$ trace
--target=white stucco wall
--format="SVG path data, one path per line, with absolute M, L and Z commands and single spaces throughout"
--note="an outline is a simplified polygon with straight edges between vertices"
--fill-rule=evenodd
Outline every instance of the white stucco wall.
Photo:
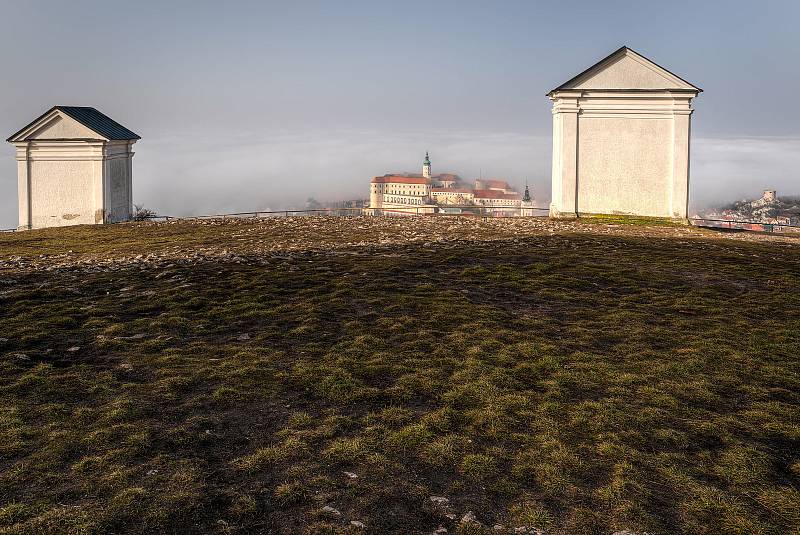
M 652 119 L 607 117 L 601 118 L 588 116 L 579 118 L 578 153 L 578 195 L 577 209 L 579 213 L 637 214 L 670 217 L 669 194 L 672 169 L 672 153 L 671 149 L 672 123 L 669 119 Z
M 91 192 L 94 180 L 92 161 L 37 161 L 30 161 L 30 189 L 32 228 L 39 228 L 80 224 L 95 224 L 95 209 L 92 196 L 85 193 Z

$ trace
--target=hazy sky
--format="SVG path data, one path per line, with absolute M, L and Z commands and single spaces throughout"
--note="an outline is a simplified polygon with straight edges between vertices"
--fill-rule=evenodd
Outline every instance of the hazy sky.
M 545 93 L 624 44 L 706 90 L 695 102 L 691 191 L 693 206 L 758 194 L 768 186 L 783 194 L 800 194 L 800 112 L 796 101 L 800 86 L 800 1 L 655 2 L 413 1 L 150 2 L 0 0 L 0 131 L 5 138 L 55 104 L 94 106 L 141 135 L 134 160 L 134 202 L 172 215 L 275 208 L 301 204 L 309 196 L 327 200 L 366 196 L 370 177 L 392 171 L 418 172 L 425 150 L 430 150 L 435 172 L 456 172 L 465 177 L 502 176 L 521 186 L 527 178 L 543 206 L 549 198 L 551 114 Z M 0 229 L 16 226 L 16 166 L 11 145 L 5 144 L 0 153 Z

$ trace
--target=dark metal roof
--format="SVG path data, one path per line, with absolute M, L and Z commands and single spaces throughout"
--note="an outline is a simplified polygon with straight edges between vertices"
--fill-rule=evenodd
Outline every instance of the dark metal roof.
M 138 135 L 92 107 L 60 106 L 56 106 L 56 109 L 60 110 L 74 119 L 110 140 L 123 140 L 142 139 Z
M 92 107 L 66 106 L 54 106 L 22 129 L 7 139 L 8 142 L 15 138 L 31 126 L 38 122 L 54 110 L 58 110 L 104 137 L 110 140 L 136 140 L 141 139 L 141 137 Z

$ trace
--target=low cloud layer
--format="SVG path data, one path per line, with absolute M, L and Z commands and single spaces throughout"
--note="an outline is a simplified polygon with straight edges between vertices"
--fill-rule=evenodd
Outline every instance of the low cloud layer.
M 200 138 L 192 134 L 148 137 L 135 145 L 134 172 L 134 201 L 163 214 L 179 216 L 301 207 L 309 196 L 322 202 L 366 197 L 368 180 L 373 176 L 391 172 L 419 172 L 425 151 L 430 150 L 434 172 L 455 172 L 470 180 L 478 176 L 502 177 L 521 188 L 527 179 L 540 206 L 548 206 L 550 194 L 550 137 L 509 133 L 391 133 L 371 131 L 345 131 L 304 134 L 286 133 Z M 691 205 L 694 210 L 741 198 L 760 196 L 762 189 L 778 189 L 779 195 L 800 194 L 800 138 L 777 138 L 693 138 Z M 0 166 L 0 228 L 13 228 L 17 222 L 16 167 L 12 152 L 8 150 Z

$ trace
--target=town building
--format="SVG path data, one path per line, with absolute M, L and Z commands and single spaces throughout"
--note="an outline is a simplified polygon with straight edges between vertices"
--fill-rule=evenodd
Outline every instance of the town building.
M 623 47 L 548 93 L 553 105 L 552 201 L 550 213 L 555 217 L 574 217 L 584 214 L 625 214 L 686 219 L 688 214 L 691 100 L 699 94 L 700 89 L 627 47 Z
M 486 215 L 501 216 L 512 216 L 520 214 L 521 202 L 522 199 L 518 192 L 513 192 L 496 189 L 476 189 L 474 192 L 474 200 L 475 204 L 482 207 L 482 213 Z
M 132 146 L 141 137 L 91 107 L 55 106 L 6 140 L 15 146 L 18 166 L 19 229 L 30 229 L 81 224 L 100 224 L 129 220 L 132 216 Z

